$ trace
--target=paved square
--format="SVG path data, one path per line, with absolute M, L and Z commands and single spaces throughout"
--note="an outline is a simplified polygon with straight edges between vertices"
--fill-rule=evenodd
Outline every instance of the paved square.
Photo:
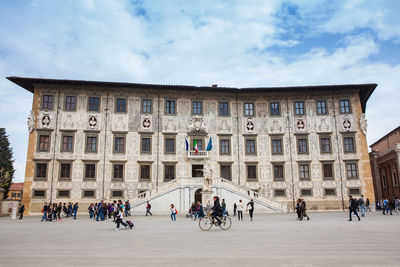
M 40 222 L 40 217 L 26 217 L 22 224 L 7 218 L 0 218 L 0 266 L 167 266 L 340 266 L 400 266 L 400 216 L 383 216 L 378 213 L 370 214 L 360 222 L 347 222 L 347 212 L 334 212 L 330 213 L 310 213 L 311 221 L 297 222 L 294 214 L 282 214 L 256 215 L 255 221 L 249 222 L 247 216 L 244 222 L 239 222 L 234 217 L 232 228 L 226 232 L 214 227 L 209 233 L 199 230 L 198 223 L 179 216 L 176 222 L 171 222 L 168 216 L 134 216 L 135 229 L 129 230 L 114 231 L 115 226 L 112 221 L 98 222 L 92 221 L 81 215 L 77 221 L 70 220 L 59 223 Z

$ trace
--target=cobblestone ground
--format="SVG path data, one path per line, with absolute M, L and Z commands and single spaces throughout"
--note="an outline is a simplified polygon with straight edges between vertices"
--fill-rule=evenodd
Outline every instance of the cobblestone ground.
M 171 222 L 168 216 L 134 216 L 135 229 L 114 231 L 115 225 L 111 221 L 95 222 L 82 215 L 76 221 L 70 220 L 58 223 L 52 222 L 40 222 L 40 217 L 26 217 L 23 223 L 13 221 L 9 218 L 0 218 L 0 266 L 182 266 L 300 266 L 400 266 L 400 215 L 386 216 L 376 213 L 370 213 L 360 221 L 347 222 L 347 213 L 341 212 L 330 213 L 310 213 L 311 221 L 297 221 L 294 214 L 256 215 L 255 220 L 251 222 L 245 216 L 245 221 L 239 223 L 234 217 L 232 228 L 226 232 L 216 228 L 208 232 L 201 231 L 197 223 L 179 216 L 176 222 Z

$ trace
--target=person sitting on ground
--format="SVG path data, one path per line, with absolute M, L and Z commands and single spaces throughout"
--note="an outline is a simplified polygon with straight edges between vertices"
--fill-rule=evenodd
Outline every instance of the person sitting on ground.
M 214 204 L 212 208 L 211 209 L 212 213 L 211 214 L 213 219 L 217 220 L 219 226 L 221 224 L 221 220 L 218 218 L 222 216 L 222 209 L 219 201 L 219 197 L 215 196 L 213 197 L 214 203 Z

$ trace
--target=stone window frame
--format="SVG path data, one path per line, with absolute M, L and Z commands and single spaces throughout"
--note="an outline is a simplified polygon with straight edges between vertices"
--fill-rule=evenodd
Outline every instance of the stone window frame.
M 153 101 L 154 102 L 152 97 L 142 97 L 141 99 L 140 106 L 140 110 L 141 114 L 153 114 L 154 105 Z M 145 111 L 145 107 L 144 105 L 145 101 L 150 101 L 150 111 Z M 146 108 L 148 108 L 147 105 Z
M 36 151 L 39 152 L 50 152 L 51 147 L 52 133 L 51 131 L 37 131 L 37 146 Z M 40 137 L 47 135 L 49 137 L 48 146 L 49 146 L 47 150 L 41 150 L 40 147 Z
M 353 154 L 357 153 L 356 142 L 355 135 L 353 134 L 342 134 L 343 153 L 348 154 Z M 353 142 L 353 151 L 349 151 L 345 149 L 346 147 L 345 143 L 345 139 L 347 139 L 348 138 L 352 138 Z
M 165 134 L 164 137 L 164 154 L 167 155 L 176 155 L 176 134 Z M 173 139 L 174 141 L 173 152 L 168 152 L 167 149 L 167 139 Z M 151 140 L 150 142 L 150 147 L 151 145 Z
M 200 99 L 193 99 L 191 102 L 191 114 L 195 116 L 195 115 L 202 116 L 204 113 L 204 101 Z M 201 112 L 199 113 L 194 113 L 194 102 L 199 102 L 201 106 Z M 218 108 L 219 110 L 219 107 Z M 219 114 L 219 111 L 218 112 Z
M 379 175 L 381 180 L 382 186 L 385 190 L 387 187 L 386 173 L 385 169 L 383 169 L 379 168 Z
M 54 110 L 55 100 L 55 95 L 50 93 L 49 94 L 45 93 L 41 95 L 40 108 L 41 110 L 45 110 L 50 111 Z M 44 107 L 44 103 L 45 97 L 51 97 L 52 101 L 51 100 L 52 105 L 51 103 L 51 108 L 46 108 Z
M 287 196 L 286 189 L 284 188 L 275 188 L 277 189 L 273 189 L 273 194 L 274 198 L 285 198 Z M 276 192 L 278 191 L 283 191 L 283 194 L 281 195 L 277 195 Z
M 298 162 L 298 175 L 299 181 L 311 181 L 312 179 L 311 170 L 311 166 L 310 162 Z M 308 178 L 302 178 L 301 175 L 302 172 L 301 167 L 303 166 L 307 166 L 308 168 L 307 173 L 308 171 Z
M 93 96 L 88 96 L 87 105 L 87 111 L 90 112 L 95 112 L 100 113 L 101 109 L 101 97 L 99 96 L 91 95 Z M 91 105 L 90 100 L 93 98 L 97 98 L 99 99 L 98 108 L 97 110 L 93 110 L 91 109 Z
M 177 100 L 172 98 L 173 99 L 169 98 L 164 100 L 164 115 L 169 116 L 173 116 L 177 114 Z M 168 113 L 168 110 L 167 103 L 169 101 L 174 103 L 174 112 L 172 113 Z
M 296 138 L 296 144 L 297 154 L 304 155 L 308 155 L 309 153 L 309 146 L 308 135 L 297 135 Z M 306 140 L 306 151 L 304 152 L 300 152 L 299 147 L 299 140 Z
M 138 171 L 139 169 L 138 174 L 138 181 L 141 182 L 151 182 L 152 180 L 152 166 L 153 162 L 138 162 L 139 166 Z M 142 166 L 149 166 L 149 179 L 143 179 L 141 178 L 142 174 Z
M 121 182 L 125 181 L 126 171 L 126 167 L 125 165 L 126 161 L 111 161 L 111 177 L 112 182 Z M 122 167 L 122 176 L 121 178 L 115 177 L 115 171 L 114 167 L 117 165 L 123 166 Z
M 219 143 L 218 148 L 219 146 L 219 151 L 220 155 L 228 156 L 232 154 L 231 143 L 231 136 L 229 135 L 221 135 L 217 138 L 219 138 Z M 223 153 L 222 148 L 222 141 L 228 141 L 228 153 Z
M 352 114 L 352 104 L 350 99 L 348 98 L 344 98 L 339 100 L 339 113 L 342 114 Z M 342 102 L 344 102 L 347 101 L 348 103 L 349 104 L 347 108 L 348 108 L 348 112 L 344 111 L 343 113 L 342 106 Z M 344 108 L 346 108 L 345 106 Z
M 283 162 L 272 162 L 272 173 L 273 181 L 276 182 L 280 182 L 285 181 L 285 163 Z M 275 171 L 275 166 L 281 166 L 282 168 L 282 178 L 276 178 Z
M 114 112 L 117 114 L 126 114 L 128 110 L 128 101 L 127 97 L 121 96 L 120 97 L 116 97 L 115 100 L 115 105 Z M 120 100 L 124 100 L 125 102 L 124 111 L 118 111 L 118 101 Z
M 232 163 L 224 162 L 220 162 L 219 165 L 219 171 L 220 177 L 230 181 L 232 181 Z M 222 167 L 228 167 L 229 169 L 230 178 L 229 179 L 222 176 Z
M 111 198 L 115 198 L 113 199 L 118 198 L 123 199 L 124 197 L 124 189 L 112 189 L 111 188 L 110 193 Z M 115 197 L 114 192 L 121 192 L 121 196 L 116 196 Z
M 63 105 L 64 103 L 63 111 L 68 112 L 75 112 L 77 110 L 78 98 L 75 94 L 65 94 L 64 97 Z M 67 109 L 67 102 L 68 98 L 71 98 L 72 96 L 75 100 L 74 104 L 74 108 L 72 109 Z
M 57 199 L 61 199 L 65 198 L 66 199 L 70 199 L 71 197 L 71 189 L 57 189 Z M 68 192 L 68 196 L 60 196 L 60 192 L 64 191 L 62 192 Z
M 320 154 L 332 154 L 333 152 L 332 139 L 330 135 L 320 135 L 319 138 L 319 144 Z M 322 139 L 329 139 L 329 146 L 330 150 L 328 152 L 324 151 L 322 151 Z
M 299 191 L 300 191 L 299 194 L 301 197 L 313 197 L 313 188 L 300 188 Z M 308 195 L 303 194 L 303 190 L 304 191 L 306 190 L 310 190 L 310 194 L 309 195 L 307 194 Z
M 321 161 L 321 172 L 322 180 L 329 180 L 327 181 L 335 180 L 335 174 L 334 161 Z M 325 172 L 324 165 L 327 165 L 325 164 L 330 164 L 332 167 L 332 177 L 325 177 Z
M 356 196 L 360 196 L 361 194 L 361 188 L 359 187 L 350 187 L 346 188 L 348 189 L 348 195 Z M 358 193 L 352 193 L 351 190 L 358 190 Z
M 46 199 L 47 191 L 47 189 L 33 189 L 32 192 L 32 199 Z M 40 192 L 44 192 L 44 195 L 42 196 L 35 196 L 35 193 L 40 191 Z
M 226 100 L 220 100 L 222 101 L 218 101 L 218 116 L 221 117 L 229 117 L 231 112 L 230 111 L 231 107 L 230 109 L 230 101 Z M 221 104 L 224 105 L 226 104 L 227 106 L 227 114 L 222 114 L 221 111 Z
M 176 171 L 176 166 L 177 162 L 164 162 L 163 165 L 163 181 L 166 182 L 172 181 L 177 179 L 176 174 L 177 174 Z M 167 171 L 167 167 L 173 167 L 174 177 L 173 179 L 166 179 Z
M 82 194 L 81 198 L 84 199 L 96 199 L 96 190 L 94 189 L 82 189 Z M 93 196 L 85 196 L 85 192 L 93 192 Z
M 243 103 L 243 116 L 246 117 L 255 117 L 256 115 L 255 116 L 256 112 L 256 106 L 255 102 L 250 101 L 246 101 L 244 102 Z M 253 114 L 251 115 L 246 114 L 246 105 L 247 105 L 250 104 L 253 106 L 252 110 Z
M 83 180 L 86 181 L 96 181 L 97 179 L 98 170 L 97 172 L 98 165 L 98 161 L 88 160 L 84 160 L 83 163 L 84 163 L 83 170 Z M 94 165 L 94 178 L 91 178 L 86 176 L 87 172 L 87 165 Z
M 269 113 L 271 117 L 277 117 L 282 116 L 281 103 L 281 101 L 270 101 L 269 104 Z M 273 114 L 272 109 L 272 104 L 278 104 L 278 114 Z
M 189 152 L 190 151 L 194 151 L 194 145 L 193 147 L 194 141 L 195 139 L 203 141 L 202 142 L 202 149 L 197 149 L 200 151 L 205 151 L 206 149 L 206 143 L 205 145 L 206 141 L 205 136 L 197 135 L 192 135 L 194 136 L 190 136 Z
M 391 175 L 393 187 L 399 187 L 398 174 L 397 176 L 396 170 L 396 166 L 391 166 L 390 171 L 391 171 Z
M 276 136 L 277 135 L 269 137 L 271 138 L 271 155 L 284 155 L 284 148 L 283 137 L 282 135 Z M 281 152 L 274 152 L 274 140 L 280 140 L 281 144 Z
M 324 99 L 317 99 L 315 102 L 316 112 L 317 116 L 324 116 L 329 115 L 328 101 Z M 324 102 L 325 104 L 325 113 L 319 113 L 319 108 L 318 103 L 320 102 Z
M 61 130 L 61 137 L 60 152 L 69 153 L 74 153 L 75 145 L 75 130 Z M 64 148 L 64 137 L 72 137 L 72 146 L 71 150 L 65 149 Z
M 127 133 L 123 132 L 113 132 L 113 140 L 112 153 L 115 154 L 123 155 L 126 154 L 127 144 Z M 124 141 L 123 146 L 123 151 L 116 151 L 116 139 L 119 138 L 123 138 Z
M 140 145 L 139 149 L 140 149 L 139 153 L 142 154 L 152 154 L 152 143 L 153 145 L 152 135 L 150 134 L 141 134 L 140 137 Z M 145 139 L 145 138 L 150 140 L 149 147 L 150 151 L 143 151 L 143 139 Z
M 245 137 L 244 140 L 245 142 L 244 143 L 245 155 L 255 155 L 253 156 L 257 155 L 258 151 L 257 146 L 257 137 L 253 136 L 255 137 Z M 249 141 L 254 141 L 254 152 L 248 152 L 247 147 L 247 142 Z
M 293 100 L 294 115 L 299 116 L 305 116 L 306 114 L 306 102 L 303 100 L 295 100 L 294 102 Z M 297 105 L 298 104 L 302 104 L 301 111 L 302 109 L 302 113 L 297 113 L 298 110 Z M 299 109 L 300 111 L 300 108 Z
M 259 172 L 258 167 L 258 162 L 245 162 L 246 170 L 246 181 L 249 182 L 257 182 L 259 181 L 258 176 Z M 249 167 L 255 167 L 255 175 L 256 175 L 255 179 L 249 179 Z
M 359 175 L 359 171 L 358 160 L 344 160 L 345 168 L 344 168 L 346 176 L 346 179 L 351 180 L 358 180 L 360 178 Z M 349 172 L 347 168 L 348 164 L 355 164 L 356 170 L 355 168 L 356 174 L 356 175 L 354 178 L 353 176 L 349 177 Z M 355 170 L 351 170 L 352 173 Z
M 35 165 L 34 176 L 33 180 L 42 181 L 46 181 L 48 180 L 49 170 L 49 164 L 50 160 L 35 160 Z M 38 172 L 38 164 L 45 164 L 46 166 L 46 177 L 39 177 L 37 176 Z
M 58 180 L 61 181 L 71 181 L 72 179 L 73 165 L 73 161 L 71 160 L 60 160 L 59 163 Z M 61 176 L 63 171 L 61 166 L 65 164 L 69 164 L 70 166 L 69 174 L 70 176 L 65 178 Z
M 86 132 L 85 135 L 85 153 L 97 154 L 99 149 L 99 133 L 97 132 Z M 96 137 L 96 149 L 95 151 L 91 151 L 87 149 L 88 147 L 88 138 L 90 137 Z
M 335 197 L 337 196 L 337 192 L 336 188 L 325 188 L 324 187 L 323 192 L 324 197 Z M 328 190 L 334 190 L 333 194 L 327 194 L 326 190 L 327 191 Z

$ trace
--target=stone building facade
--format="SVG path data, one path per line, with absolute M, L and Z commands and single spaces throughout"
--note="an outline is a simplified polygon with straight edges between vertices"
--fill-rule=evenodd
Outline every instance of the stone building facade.
M 367 101 L 377 85 L 373 84 L 262 88 L 227 88 L 215 86 L 205 87 L 67 80 L 7 77 L 13 82 L 33 93 L 32 111 L 28 120 L 29 140 L 23 201 L 28 210 L 34 213 L 40 211 L 43 201 L 60 202 L 79 201 L 82 207 L 99 200 L 129 199 L 137 209 L 141 209 L 147 200 L 152 201 L 154 211 L 168 210 L 169 203 L 175 203 L 180 210 L 186 211 L 192 201 L 201 199 L 202 179 L 204 166 L 208 164 L 213 172 L 213 192 L 226 199 L 229 206 L 238 200 L 254 198 L 259 210 L 272 211 L 285 211 L 286 207 L 291 208 L 297 198 L 304 198 L 311 209 L 341 209 L 347 204 L 347 194 L 363 194 L 373 201 L 374 195 L 366 138 L 366 120 L 364 116 Z M 194 147 L 195 142 L 199 150 L 196 154 Z M 213 148 L 207 151 L 210 142 Z
M 398 127 L 384 136 L 370 146 L 371 150 L 370 155 L 371 166 L 374 185 L 374 189 L 376 200 L 383 200 L 386 198 L 393 200 L 395 197 L 400 198 L 399 178 L 400 162 L 400 127 Z

